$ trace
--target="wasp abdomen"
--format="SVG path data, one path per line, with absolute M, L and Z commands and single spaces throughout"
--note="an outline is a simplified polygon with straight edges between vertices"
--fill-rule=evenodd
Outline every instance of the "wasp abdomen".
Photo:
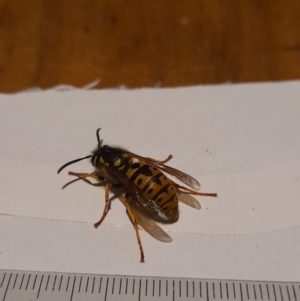
M 178 200 L 175 189 L 170 181 L 161 171 L 156 168 L 144 163 L 136 162 L 131 165 L 127 172 L 127 176 L 130 180 L 132 182 L 145 192 L 149 198 L 155 202 L 165 213 L 170 219 L 178 218 Z

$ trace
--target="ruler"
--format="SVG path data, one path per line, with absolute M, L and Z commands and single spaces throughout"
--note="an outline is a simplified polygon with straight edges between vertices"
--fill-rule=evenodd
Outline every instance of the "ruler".
M 262 300 L 269 301 L 300 301 L 300 283 L 284 282 L 270 282 L 226 280 L 191 279 L 144 277 L 79 274 L 35 272 L 0 270 L 0 300 L 15 301 L 20 300 L 24 301 L 35 300 L 71 301 L 82 300 L 97 300 L 110 301 L 121 300 L 125 301 L 130 300 L 168 300 L 172 301 L 179 300 L 184 300 L 227 301 L 225 300 L 248 301 Z

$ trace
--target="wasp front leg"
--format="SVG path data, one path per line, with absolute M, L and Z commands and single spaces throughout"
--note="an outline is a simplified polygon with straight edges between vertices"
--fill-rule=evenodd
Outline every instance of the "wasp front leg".
M 73 175 L 77 177 L 77 179 L 71 181 L 65 184 L 62 188 L 63 189 L 77 181 L 82 180 L 89 184 L 95 186 L 97 186 L 102 183 L 99 183 L 100 179 L 93 173 L 78 173 L 70 172 L 67 174 L 72 175 Z M 93 183 L 89 180 L 86 178 L 90 177 L 97 181 L 97 183 Z
M 108 212 L 109 208 L 110 199 L 109 198 L 109 190 L 111 186 L 111 184 L 110 183 L 106 183 L 105 190 L 105 205 L 102 216 L 100 220 L 94 224 L 94 227 L 97 228 L 101 225 L 105 218 Z
M 99 181 L 99 179 L 96 175 L 95 173 L 79 173 L 71 172 L 71 170 L 68 174 L 70 175 L 77 176 L 77 177 L 82 179 L 90 177 L 96 180 L 97 181 Z
M 101 225 L 105 218 L 108 212 L 109 204 L 109 190 L 111 185 L 110 183 L 106 183 L 105 190 L 105 205 L 102 216 L 100 220 L 94 224 L 94 227 L 97 228 Z M 99 180 L 98 176 L 94 173 L 81 173 L 69 172 L 69 175 L 77 176 L 78 178 L 83 179 L 90 177 L 94 179 L 95 180 L 99 181 Z

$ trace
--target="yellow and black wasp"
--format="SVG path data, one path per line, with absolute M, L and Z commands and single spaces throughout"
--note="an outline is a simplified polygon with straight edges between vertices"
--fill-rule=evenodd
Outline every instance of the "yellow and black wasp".
M 167 159 L 160 161 L 147 157 L 143 157 L 118 147 L 111 147 L 107 145 L 102 146 L 102 141 L 99 136 L 100 128 L 96 132 L 98 143 L 98 147 L 93 151 L 91 155 L 71 161 L 63 165 L 58 171 L 59 174 L 66 167 L 72 164 L 85 159 L 91 158 L 91 162 L 95 169 L 93 173 L 79 173 L 69 172 L 69 175 L 77 176 L 80 179 L 92 178 L 98 182 L 104 182 L 105 186 L 105 204 L 103 214 L 99 221 L 94 224 L 95 228 L 101 225 L 105 218 L 108 212 L 110 203 L 109 192 L 111 188 L 124 188 L 125 194 L 120 198 L 126 208 L 131 221 L 134 227 L 140 251 L 141 257 L 140 261 L 144 263 L 144 254 L 138 230 L 138 224 L 142 227 L 150 234 L 157 239 L 164 242 L 169 242 L 173 239 L 157 225 L 155 221 L 163 223 L 173 223 L 177 221 L 179 217 L 178 201 L 180 201 L 194 208 L 199 209 L 201 208 L 200 204 L 192 195 L 217 197 L 217 193 L 203 193 L 195 191 L 200 189 L 200 185 L 197 180 L 183 172 L 164 164 L 172 159 L 172 155 L 169 155 Z M 192 188 L 192 189 L 179 185 L 167 177 L 163 172 L 175 177 L 180 181 Z

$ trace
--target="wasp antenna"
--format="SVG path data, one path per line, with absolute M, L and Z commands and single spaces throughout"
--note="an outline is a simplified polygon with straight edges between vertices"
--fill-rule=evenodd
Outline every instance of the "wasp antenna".
M 100 132 L 101 128 L 98 128 L 96 132 L 98 144 L 98 147 L 101 148 L 102 140 L 100 138 Z
M 73 160 L 69 162 L 68 162 L 62 166 L 61 166 L 57 172 L 58 174 L 66 167 L 74 163 L 78 162 L 82 160 L 87 159 L 92 157 L 92 155 L 91 155 L 81 158 Z

